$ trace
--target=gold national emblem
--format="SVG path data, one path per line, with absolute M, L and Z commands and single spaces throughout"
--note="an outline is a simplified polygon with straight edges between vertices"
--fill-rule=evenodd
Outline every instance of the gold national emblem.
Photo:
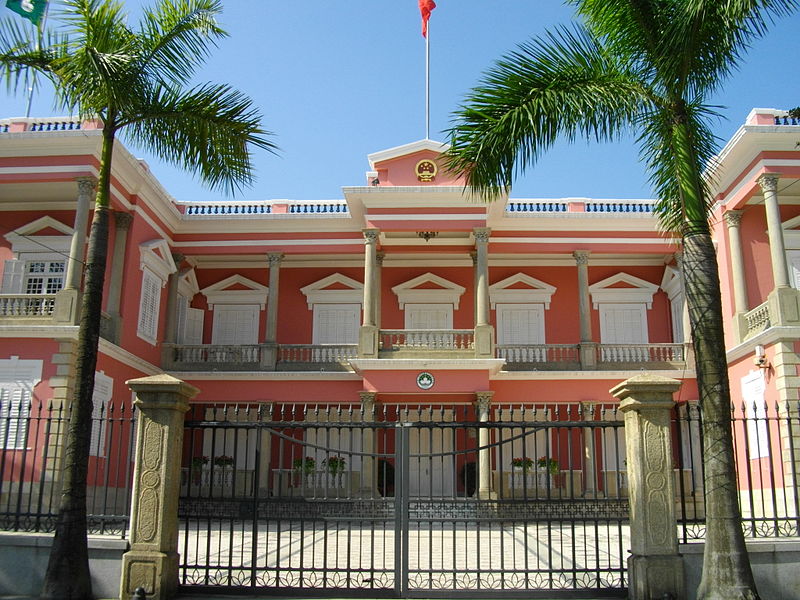
M 437 173 L 438 168 L 435 162 L 429 159 L 422 159 L 416 165 L 415 172 L 419 181 L 424 182 L 429 182 L 433 181 Z

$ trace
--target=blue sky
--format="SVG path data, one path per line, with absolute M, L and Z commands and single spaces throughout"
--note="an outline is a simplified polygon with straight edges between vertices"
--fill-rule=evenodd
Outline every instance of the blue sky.
M 236 196 L 240 199 L 341 199 L 341 186 L 364 185 L 367 154 L 424 138 L 424 46 L 416 0 L 225 0 L 221 22 L 231 35 L 223 40 L 196 80 L 230 83 L 252 97 L 264 116 L 264 123 L 281 149 L 277 157 L 261 151 L 255 157 L 258 181 Z M 430 22 L 431 54 L 431 138 L 443 141 L 451 112 L 494 60 L 531 36 L 571 21 L 573 10 L 558 0 L 439 0 Z M 613 144 L 559 143 L 517 182 L 511 195 L 518 198 L 544 197 L 643 198 L 652 194 L 631 138 Z M 722 107 L 724 119 L 714 124 L 723 144 L 744 120 L 752 107 L 787 108 L 800 105 L 800 83 L 794 72 L 797 59 L 800 14 L 775 22 L 767 39 L 757 40 L 738 71 L 730 78 L 714 102 Z M 204 187 L 191 174 L 162 163 L 128 143 L 134 154 L 143 157 L 169 193 L 179 200 L 216 200 L 224 197 Z M 4 89 L 0 91 L 0 117 L 25 115 L 25 98 L 8 94 Z M 50 91 L 45 88 L 34 99 L 32 116 L 54 115 Z M 134 20 L 143 1 L 124 0 Z M 2 7 L 3 16 L 14 14 Z

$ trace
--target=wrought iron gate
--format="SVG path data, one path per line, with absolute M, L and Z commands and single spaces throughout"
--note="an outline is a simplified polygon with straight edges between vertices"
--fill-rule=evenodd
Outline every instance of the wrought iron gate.
M 399 597 L 578 597 L 625 596 L 628 514 L 619 421 L 614 418 L 589 420 L 576 409 L 495 407 L 491 422 L 477 423 L 469 406 L 410 408 L 384 405 L 376 414 L 364 415 L 359 407 L 202 407 L 186 425 L 180 513 L 180 584 L 185 587 L 263 594 L 292 592 Z

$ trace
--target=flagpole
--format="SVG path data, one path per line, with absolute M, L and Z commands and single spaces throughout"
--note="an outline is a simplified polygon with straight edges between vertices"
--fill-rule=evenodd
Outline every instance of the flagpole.
M 425 54 L 426 66 L 425 75 L 426 79 L 425 84 L 425 140 L 430 139 L 430 36 L 430 26 L 428 22 L 427 36 L 425 36 L 426 44 L 425 43 L 426 50 Z
M 49 11 L 49 1 L 45 5 L 45 11 L 42 19 L 38 24 L 34 25 L 37 31 L 37 36 L 36 51 L 38 52 L 41 47 L 41 43 L 42 33 L 46 24 Z M 28 97 L 25 117 L 30 118 L 32 106 L 33 96 L 35 92 L 36 78 L 37 73 L 34 69 L 31 76 L 31 84 L 29 88 L 29 93 Z

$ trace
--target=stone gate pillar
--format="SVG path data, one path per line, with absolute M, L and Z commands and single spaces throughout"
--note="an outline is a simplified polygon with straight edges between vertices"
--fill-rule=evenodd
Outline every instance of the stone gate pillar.
M 131 548 L 123 557 L 120 598 L 130 598 L 137 588 L 144 587 L 148 599 L 166 599 L 174 595 L 178 585 L 177 520 L 181 467 L 179 458 L 182 453 L 184 414 L 189 408 L 188 403 L 200 390 L 165 373 L 126 382 L 136 395 L 134 404 L 139 409 L 132 497 L 130 538 Z
M 620 400 L 620 409 L 624 414 L 630 508 L 631 557 L 627 558 L 630 582 L 629 591 L 631 600 L 660 600 L 670 594 L 675 598 L 685 598 L 683 564 L 677 548 L 677 530 L 670 423 L 670 412 L 674 404 L 672 396 L 682 384 L 677 380 L 644 373 L 631 378 L 613 388 L 610 393 Z

